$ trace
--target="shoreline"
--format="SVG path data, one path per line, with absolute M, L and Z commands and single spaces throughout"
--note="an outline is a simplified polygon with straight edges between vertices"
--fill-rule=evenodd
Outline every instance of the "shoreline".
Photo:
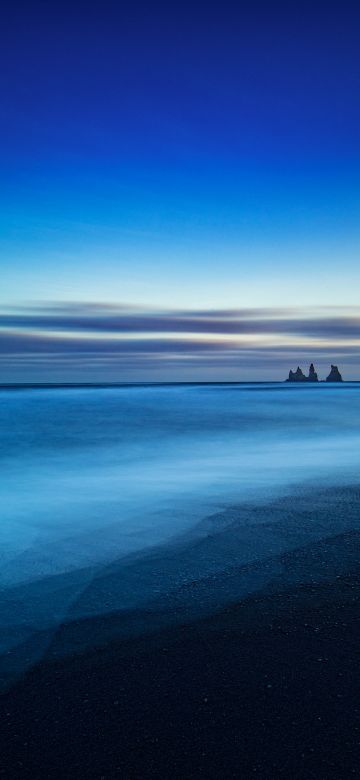
M 360 708 L 358 704 L 360 621 L 360 529 L 357 525 L 360 495 L 357 485 L 305 493 L 296 508 L 296 495 L 273 503 L 267 524 L 282 534 L 296 534 L 300 523 L 324 525 L 324 536 L 301 543 L 278 555 L 279 566 L 270 569 L 270 576 L 257 591 L 236 598 L 221 607 L 221 595 L 227 587 L 233 588 L 238 575 L 233 566 L 224 576 L 211 576 L 188 585 L 184 602 L 167 594 L 157 603 L 146 605 L 141 614 L 129 611 L 130 632 L 119 637 L 122 613 L 116 612 L 61 623 L 44 658 L 3 694 L 1 708 L 4 738 L 1 773 L 6 777 L 72 777 L 181 778 L 290 777 L 305 779 L 350 777 L 357 772 L 360 759 Z M 221 517 L 211 529 L 217 547 L 222 539 L 236 540 L 238 532 L 236 520 L 222 528 Z M 216 597 L 210 614 L 196 616 L 191 613 L 191 601 L 206 598 L 212 593 Z M 267 559 L 256 564 L 269 574 Z M 174 550 L 174 565 L 180 566 L 179 550 Z M 112 580 L 104 578 L 107 590 Z
M 360 719 L 357 694 L 360 675 L 356 650 L 359 638 L 358 603 L 360 584 L 358 573 L 321 583 L 255 596 L 227 608 L 215 616 L 120 644 L 112 642 L 103 649 L 39 664 L 3 698 L 2 708 L 5 742 L 2 753 L 2 773 L 7 777 L 164 777 L 209 778 L 248 776 L 269 777 L 326 778 L 350 777 L 358 771 Z

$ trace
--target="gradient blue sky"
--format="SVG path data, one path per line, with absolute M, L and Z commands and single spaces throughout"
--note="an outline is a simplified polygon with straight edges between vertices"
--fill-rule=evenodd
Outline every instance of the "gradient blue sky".
M 360 58 L 359 54 L 360 6 L 352 2 L 243 2 L 231 3 L 21 2 L 14 1 L 3 10 L 0 36 L 1 110 L 0 139 L 1 187 L 0 195 L 1 311 L 0 369 L 3 381 L 97 380 L 282 378 L 285 368 L 315 359 L 323 370 L 336 358 L 350 378 L 360 378 L 360 312 L 357 308 L 360 285 Z M 194 313 L 204 312 L 204 331 L 188 329 Z M 109 307 L 118 320 L 110 336 L 103 323 Z M 223 338 L 222 318 L 235 319 L 240 324 Z M 138 315 L 130 332 L 123 316 L 132 306 Z M 81 330 L 85 308 L 97 317 Z M 164 330 L 152 330 L 157 315 L 166 319 Z M 217 331 L 209 323 L 209 313 L 221 323 Z M 55 319 L 39 322 L 39 311 Z M 244 335 L 243 318 L 253 326 Z M 177 326 L 187 316 L 185 331 Z M 308 322 L 320 324 L 309 333 Z M 60 310 L 61 327 L 54 321 Z M 77 339 L 72 324 L 77 318 Z

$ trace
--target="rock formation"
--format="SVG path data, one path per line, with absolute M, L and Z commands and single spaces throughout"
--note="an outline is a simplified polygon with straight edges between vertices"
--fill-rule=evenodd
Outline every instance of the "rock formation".
M 305 375 L 300 367 L 298 366 L 296 372 L 290 370 L 287 382 L 295 382 L 299 383 L 314 382 L 318 382 L 318 375 L 314 368 L 314 364 L 310 363 L 309 372 L 308 376 Z M 337 366 L 331 364 L 331 369 L 330 374 L 326 377 L 326 382 L 343 382 L 342 377 Z
M 313 363 L 311 363 L 309 370 L 309 374 L 307 378 L 304 374 L 299 366 L 294 373 L 291 369 L 289 372 L 289 378 L 285 381 L 292 382 L 318 382 L 318 376 L 315 370 Z
M 298 366 L 296 371 L 294 373 L 291 369 L 289 372 L 288 382 L 306 382 L 307 380 L 300 367 Z
M 337 366 L 333 365 L 331 365 L 331 369 L 330 374 L 326 377 L 326 382 L 343 382 L 342 377 L 339 371 Z
M 315 370 L 314 365 L 312 362 L 310 365 L 308 379 L 307 377 L 307 381 L 312 382 L 317 382 L 318 380 L 318 376 L 316 371 Z

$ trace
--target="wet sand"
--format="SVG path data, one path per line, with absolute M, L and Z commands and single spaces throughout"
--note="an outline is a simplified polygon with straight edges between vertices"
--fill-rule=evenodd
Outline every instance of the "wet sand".
M 283 522 L 291 508 L 294 529 L 315 513 L 318 519 L 328 514 L 330 529 L 341 516 L 346 527 L 350 515 L 352 528 L 317 539 L 278 556 L 279 573 L 257 591 L 215 610 L 206 616 L 193 617 L 185 599 L 175 619 L 170 619 L 175 600 L 157 607 L 126 618 L 128 625 L 137 625 L 135 635 L 119 635 L 124 616 L 117 614 L 70 621 L 60 627 L 45 658 L 3 695 L 1 705 L 3 743 L 0 764 L 3 777 L 184 778 L 346 778 L 357 775 L 360 762 L 360 610 L 360 533 L 355 526 L 360 508 L 359 492 L 355 487 L 324 493 L 315 503 L 312 495 L 296 509 L 290 497 L 277 504 L 278 522 Z M 224 575 L 193 583 L 194 598 L 206 588 L 214 594 L 224 588 Z M 276 506 L 268 510 L 274 521 Z M 227 572 L 232 583 L 237 572 Z M 236 537 L 236 523 L 231 532 Z

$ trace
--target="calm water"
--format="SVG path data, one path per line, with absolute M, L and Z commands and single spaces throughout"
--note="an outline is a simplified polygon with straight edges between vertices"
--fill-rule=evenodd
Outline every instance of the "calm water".
M 3 390 L 0 394 L 1 518 L 1 649 L 7 673 L 21 670 L 44 651 L 43 643 L 34 641 L 44 631 L 44 643 L 65 618 L 139 606 L 154 598 L 154 594 L 180 585 L 182 574 L 187 581 L 226 566 L 226 551 L 220 555 L 204 553 L 200 562 L 192 552 L 178 568 L 176 576 L 164 564 L 156 584 L 133 565 L 154 550 L 172 549 L 180 541 L 209 535 L 207 518 L 222 515 L 224 525 L 231 507 L 269 502 L 273 497 L 291 494 L 294 487 L 358 483 L 360 460 L 359 417 L 360 385 L 297 387 L 264 384 L 231 386 L 147 386 L 101 389 Z M 231 561 L 240 564 L 269 556 L 269 538 L 243 518 L 240 509 L 236 518 L 241 532 Z M 81 597 L 110 565 L 123 560 L 130 577 L 113 594 Z M 272 547 L 283 551 L 288 542 L 273 537 Z M 325 530 L 303 528 L 303 540 L 308 533 L 322 534 Z

